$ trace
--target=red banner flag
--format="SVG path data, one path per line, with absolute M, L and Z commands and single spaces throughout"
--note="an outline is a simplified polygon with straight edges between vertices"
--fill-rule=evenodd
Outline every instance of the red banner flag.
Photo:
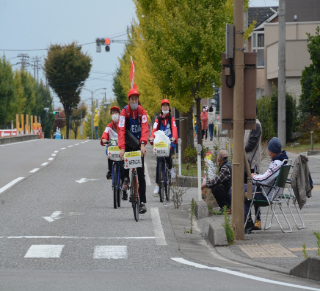
M 133 61 L 131 57 L 131 64 L 130 77 L 131 89 L 135 87 L 134 81 L 135 69 L 134 61 Z

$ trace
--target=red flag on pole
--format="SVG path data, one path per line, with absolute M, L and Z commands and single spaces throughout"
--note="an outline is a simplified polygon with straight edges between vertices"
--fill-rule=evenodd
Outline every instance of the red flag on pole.
M 130 77 L 131 89 L 134 88 L 134 80 L 135 70 L 134 61 L 132 60 L 132 56 L 131 58 L 131 66 Z

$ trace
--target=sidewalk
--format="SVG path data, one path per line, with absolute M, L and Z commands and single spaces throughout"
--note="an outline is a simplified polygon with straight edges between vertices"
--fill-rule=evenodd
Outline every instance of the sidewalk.
M 253 231 L 250 235 L 245 235 L 245 239 L 241 241 L 235 241 L 234 245 L 226 246 L 215 246 L 216 251 L 223 256 L 231 260 L 267 269 L 281 272 L 289 274 L 290 270 L 305 260 L 302 250 L 302 244 L 306 245 L 307 255 L 320 258 L 316 256 L 317 244 L 317 240 L 313 232 L 320 232 L 320 156 L 308 156 L 309 160 L 309 167 L 314 184 L 314 188 L 312 192 L 312 197 L 308 199 L 306 204 L 300 212 L 305 224 L 305 229 L 298 230 L 288 210 L 286 203 L 283 203 L 283 207 L 292 229 L 292 233 L 283 233 L 280 228 L 275 219 L 274 219 L 270 230 Z M 209 223 L 219 230 L 214 234 L 222 237 L 216 238 L 219 242 L 225 241 L 225 234 L 222 230 L 223 216 L 215 215 L 196 221 L 199 227 L 202 235 L 208 239 Z M 197 197 L 197 188 L 190 188 L 187 193 L 186 200 Z M 282 225 L 285 229 L 286 223 L 279 209 L 276 207 L 276 212 Z M 264 160 L 262 164 L 262 171 L 266 170 L 271 160 Z M 262 225 L 264 227 L 266 208 L 262 208 Z M 288 152 L 289 159 L 292 159 L 292 164 L 298 155 Z M 208 146 L 213 149 L 212 142 L 204 142 L 204 146 Z M 291 207 L 298 223 L 300 222 L 295 210 Z

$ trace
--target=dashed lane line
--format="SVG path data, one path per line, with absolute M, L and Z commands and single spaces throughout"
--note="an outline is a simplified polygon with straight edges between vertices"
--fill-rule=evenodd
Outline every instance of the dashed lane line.
M 38 171 L 40 169 L 38 168 L 34 168 L 34 169 L 30 171 L 30 173 L 34 173 Z
M 48 162 L 44 162 L 46 163 L 41 164 L 41 166 L 45 166 L 49 163 Z

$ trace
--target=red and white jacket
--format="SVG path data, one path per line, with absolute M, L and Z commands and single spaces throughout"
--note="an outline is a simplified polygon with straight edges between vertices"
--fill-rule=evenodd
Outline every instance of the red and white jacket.
M 171 120 L 171 126 L 172 138 L 176 138 L 175 139 L 174 145 L 175 144 L 178 142 L 178 132 L 177 130 L 175 118 L 172 115 Z M 158 118 L 157 118 L 154 123 L 152 132 L 150 138 L 155 138 L 155 134 L 154 133 L 160 129 L 160 125 L 158 122 Z M 161 113 L 160 115 L 161 121 L 163 126 L 166 127 L 169 121 L 169 114 L 167 114 L 164 118 Z
M 100 143 L 103 147 L 104 145 L 102 141 L 102 139 L 106 139 L 108 142 L 110 139 L 109 132 L 113 130 L 117 133 L 118 133 L 118 123 L 115 123 L 113 120 L 112 122 L 108 124 L 105 130 L 102 135 L 100 142 Z
M 138 109 L 134 111 L 131 110 L 130 105 L 127 105 L 126 108 L 122 109 L 120 116 L 118 128 L 118 147 L 121 149 L 125 149 L 125 138 L 127 122 L 130 122 L 130 118 L 135 119 L 139 118 L 139 122 L 141 126 L 141 130 L 140 143 L 144 141 L 144 145 L 146 145 L 148 140 L 149 134 L 149 130 L 147 114 L 144 108 L 140 105 L 138 105 Z M 139 112 L 139 116 L 137 116 L 137 112 Z

